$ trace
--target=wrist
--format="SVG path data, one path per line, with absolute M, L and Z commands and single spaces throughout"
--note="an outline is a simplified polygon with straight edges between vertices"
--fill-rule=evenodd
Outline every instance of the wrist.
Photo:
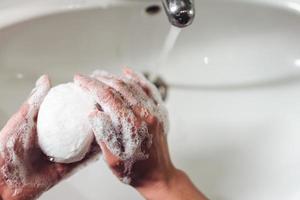
M 0 185 L 0 200 L 8 200 L 10 199 L 6 198 L 6 195 L 7 191 L 6 193 L 7 190 L 5 186 L 7 185 L 4 183 L 5 182 L 1 180 Z
M 163 194 L 167 194 L 172 188 L 173 184 L 177 182 L 177 181 L 180 177 L 181 171 L 175 168 L 172 168 L 167 172 L 160 175 L 154 176 L 156 178 L 151 177 L 151 179 L 149 179 L 142 184 L 141 184 L 137 187 L 136 188 L 139 193 L 146 199 L 148 200 L 165 199 Z
M 152 182 L 151 184 L 145 185 L 142 187 L 137 188 L 137 189 L 144 198 L 148 200 L 158 200 L 162 199 L 167 200 L 188 200 L 192 199 L 197 200 L 207 200 L 207 199 L 195 186 L 191 181 L 187 175 L 182 171 L 177 169 L 173 169 L 175 170 L 170 174 L 168 179 L 161 180 L 156 182 Z
M 16 191 L 15 189 L 12 189 L 8 187 L 1 187 L 0 185 L 0 200 L 31 200 L 35 199 L 39 196 L 37 192 L 34 190 L 30 190 L 24 189 L 17 192 Z

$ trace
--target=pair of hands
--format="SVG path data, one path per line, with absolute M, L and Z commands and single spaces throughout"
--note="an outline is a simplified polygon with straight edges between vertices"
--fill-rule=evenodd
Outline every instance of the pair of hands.
M 98 145 L 94 145 L 91 151 L 84 160 L 77 163 L 69 164 L 62 164 L 50 162 L 47 157 L 43 154 L 38 146 L 37 141 L 36 123 L 40 106 L 51 87 L 50 81 L 47 76 L 43 76 L 36 82 L 36 87 L 32 92 L 30 96 L 20 109 L 8 122 L 0 133 L 0 193 L 3 200 L 27 200 L 34 199 L 53 186 L 73 171 L 74 169 L 90 160 L 95 155 L 100 152 L 100 146 L 105 159 L 115 175 L 121 180 L 130 184 L 136 188 L 147 198 L 152 195 L 147 188 L 166 186 L 169 182 L 179 171 L 174 168 L 171 162 L 169 155 L 165 132 L 167 128 L 164 120 L 166 114 L 161 105 L 161 99 L 153 85 L 145 79 L 142 75 L 134 73 L 131 69 L 126 69 L 123 74 L 123 78 L 101 73 L 96 73 L 91 77 L 77 75 L 74 79 L 75 83 L 93 96 L 100 106 L 99 109 L 94 111 L 90 116 L 96 138 Z M 107 141 L 110 136 L 108 132 L 106 137 L 101 136 L 100 132 L 103 131 L 103 126 L 111 126 L 109 130 L 116 131 L 118 128 L 122 133 L 122 128 L 126 123 L 130 123 L 136 130 L 140 128 L 141 124 L 145 123 L 152 140 L 141 144 L 141 151 L 148 157 L 135 160 L 128 158 L 121 158 L 110 151 L 111 147 Z M 117 118 L 121 123 L 116 123 L 100 124 L 101 119 L 108 119 Z M 133 113 L 133 118 L 129 121 L 122 121 L 121 118 L 129 113 Z M 161 111 L 159 116 L 154 111 Z

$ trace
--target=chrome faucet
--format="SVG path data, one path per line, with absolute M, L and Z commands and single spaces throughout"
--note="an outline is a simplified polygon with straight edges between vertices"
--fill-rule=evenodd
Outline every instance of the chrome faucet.
M 188 26 L 192 23 L 195 16 L 194 0 L 162 0 L 163 2 L 164 7 L 169 20 L 172 25 L 182 28 Z

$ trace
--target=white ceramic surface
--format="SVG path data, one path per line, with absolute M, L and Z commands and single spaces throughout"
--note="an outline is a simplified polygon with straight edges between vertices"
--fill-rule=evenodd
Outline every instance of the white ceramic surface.
M 48 1 L 42 2 L 30 1 L 26 4 L 19 1 L 6 1 L 0 2 L 0 17 L 0 60 L 0 124 L 3 125 L 9 115 L 13 113 L 28 94 L 36 78 L 43 73 L 49 73 L 55 83 L 69 81 L 75 72 L 88 73 L 94 69 L 101 68 L 115 72 L 125 65 L 144 71 L 154 71 L 162 75 L 171 85 L 169 97 L 167 104 L 170 112 L 171 124 L 169 139 L 171 153 L 176 166 L 185 170 L 197 185 L 202 190 L 212 199 L 229 200 L 300 200 L 300 139 L 299 135 L 300 129 L 300 6 L 299 1 L 245 0 L 226 1 L 218 0 L 196 0 L 197 14 L 194 25 L 182 31 L 166 65 L 162 67 L 156 66 L 163 43 L 169 29 L 169 25 L 163 12 L 153 16 L 146 15 L 143 9 L 153 1 L 124 1 L 120 4 L 114 1 L 113 5 L 105 8 L 95 1 Z M 118 182 L 101 159 L 57 186 L 39 198 L 43 200 L 58 199 L 90 200 L 105 199 L 113 200 L 122 199 L 142 199 L 133 189 Z M 55 12 L 65 12 L 70 12 L 44 15 Z M 80 10 L 88 6 L 89 10 Z

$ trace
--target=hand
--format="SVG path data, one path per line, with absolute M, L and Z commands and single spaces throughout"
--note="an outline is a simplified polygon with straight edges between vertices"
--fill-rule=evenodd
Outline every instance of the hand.
M 49 79 L 47 76 L 43 76 L 36 82 L 36 87 L 32 92 L 29 98 L 20 109 L 8 122 L 3 129 L 0 134 L 0 193 L 3 200 L 29 200 L 34 199 L 57 183 L 72 171 L 76 167 L 96 153 L 96 149 L 92 151 L 90 155 L 83 162 L 66 165 L 50 162 L 46 156 L 42 152 L 38 146 L 37 141 L 36 123 L 39 108 L 44 99 L 51 87 Z
M 131 70 L 127 69 L 122 77 L 114 76 L 110 74 L 99 72 L 94 73 L 93 77 L 75 76 L 75 83 L 87 91 L 94 96 L 99 105 L 99 109 L 91 114 L 91 121 L 96 138 L 100 145 L 105 158 L 113 172 L 123 181 L 135 186 L 142 185 L 160 179 L 168 179 L 170 173 L 174 172 L 174 168 L 170 160 L 166 142 L 167 120 L 167 115 L 161 99 L 153 87 L 148 81 L 141 76 L 132 72 Z M 130 153 L 134 155 L 129 155 L 131 148 L 127 143 L 138 145 L 134 152 Z M 132 142 L 135 138 L 139 142 Z M 125 142 L 123 137 L 128 137 Z
M 120 180 L 133 186 L 147 199 L 161 199 L 184 200 L 195 199 L 204 200 L 205 198 L 196 188 L 185 174 L 174 167 L 171 161 L 168 148 L 166 136 L 168 129 L 168 125 L 167 112 L 155 86 L 147 80 L 142 75 L 135 73 L 129 69 L 125 69 L 124 74 L 118 77 L 104 72 L 96 72 L 90 77 L 77 75 L 74 80 L 76 84 L 86 90 L 96 101 L 99 105 L 97 110 L 92 113 L 90 117 L 91 122 L 97 141 L 101 147 L 105 159 L 112 171 Z M 130 143 L 139 134 L 140 143 L 132 143 L 138 146 L 132 154 L 126 143 Z M 147 130 L 146 134 L 140 130 Z

